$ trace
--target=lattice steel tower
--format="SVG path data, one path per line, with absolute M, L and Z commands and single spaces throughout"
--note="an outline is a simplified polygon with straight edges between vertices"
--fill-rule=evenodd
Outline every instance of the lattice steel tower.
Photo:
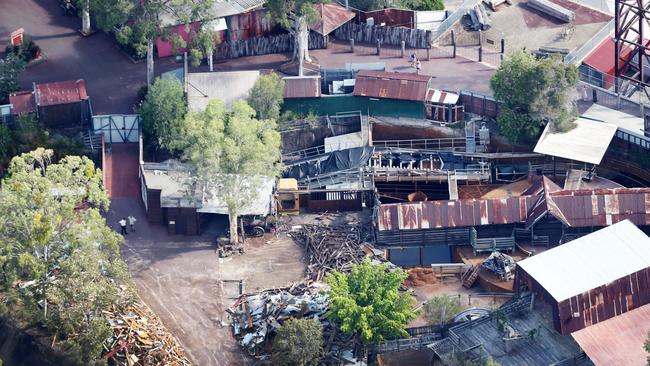
M 615 32 L 614 36 L 615 50 L 615 76 L 620 79 L 629 81 L 634 85 L 645 90 L 647 96 L 650 85 L 648 77 L 650 77 L 650 40 L 648 36 L 650 32 L 650 0 L 615 0 Z M 622 86 L 620 82 L 615 82 L 617 93 Z

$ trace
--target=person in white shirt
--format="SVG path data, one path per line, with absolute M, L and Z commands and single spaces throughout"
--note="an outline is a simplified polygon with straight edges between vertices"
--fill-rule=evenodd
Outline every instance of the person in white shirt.
M 136 219 L 134 216 L 130 215 L 128 218 L 129 223 L 131 231 L 131 232 L 135 232 L 134 225 L 137 220 Z
M 121 229 L 121 234 L 123 235 L 127 235 L 127 223 L 126 218 L 122 218 L 119 222 Z

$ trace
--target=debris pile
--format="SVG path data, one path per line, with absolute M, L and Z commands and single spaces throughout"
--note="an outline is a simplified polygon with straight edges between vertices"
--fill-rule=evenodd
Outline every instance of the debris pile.
M 370 255 L 374 260 L 384 261 L 381 257 L 382 252 L 374 248 L 365 242 L 369 235 L 361 225 L 338 225 L 334 226 L 309 224 L 301 226 L 289 234 L 297 243 L 305 248 L 308 263 L 306 271 L 307 277 L 314 281 L 319 282 L 323 279 L 326 273 L 335 269 L 342 272 L 349 272 L 354 264 L 360 263 L 365 256 Z
M 334 325 L 323 319 L 328 307 L 327 295 L 321 291 L 321 285 L 300 283 L 288 287 L 264 290 L 255 294 L 241 295 L 227 311 L 230 313 L 233 332 L 239 343 L 250 355 L 263 360 L 268 360 L 270 356 L 270 343 L 278 328 L 288 319 L 293 317 L 318 320 L 323 326 L 323 333 L 325 356 L 320 360 L 324 363 L 340 364 L 355 363 L 354 352 L 360 345 L 354 336 L 347 336 L 337 331 Z
M 184 351 L 177 343 L 174 337 L 167 330 L 156 315 L 143 302 L 136 302 L 122 311 L 115 309 L 111 311 L 102 311 L 103 315 L 108 321 L 114 335 L 104 342 L 105 356 L 112 365 L 162 365 L 179 366 L 192 365 Z
M 516 263 L 513 258 L 507 255 L 497 251 L 495 251 L 482 263 L 482 267 L 483 267 L 497 274 L 503 279 L 514 279 L 514 270 L 516 266 Z
M 414 287 L 418 287 L 430 284 L 434 284 L 438 282 L 437 277 L 432 268 L 414 268 L 408 270 L 408 278 L 405 280 L 404 285 L 410 288 Z

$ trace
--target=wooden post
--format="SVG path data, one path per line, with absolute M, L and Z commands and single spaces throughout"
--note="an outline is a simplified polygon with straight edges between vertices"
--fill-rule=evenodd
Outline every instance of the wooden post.
M 405 52 L 405 41 L 402 40 L 401 43 L 401 56 L 403 59 Z
M 355 40 L 352 38 L 348 41 L 350 41 L 351 52 L 354 53 Z
M 430 47 L 427 47 L 426 52 L 426 60 L 429 61 L 430 59 Z
M 483 55 L 482 46 L 479 46 L 478 51 L 478 62 L 482 62 L 483 61 L 483 57 L 482 57 Z
M 501 42 L 501 48 L 500 53 L 503 54 L 505 53 L 505 41 L 502 37 Z
M 455 33 L 452 29 L 451 32 L 451 40 L 453 48 L 453 54 L 452 58 L 456 58 L 456 46 Z
M 380 54 L 381 44 L 379 39 L 377 39 L 377 53 L 375 53 L 379 56 Z

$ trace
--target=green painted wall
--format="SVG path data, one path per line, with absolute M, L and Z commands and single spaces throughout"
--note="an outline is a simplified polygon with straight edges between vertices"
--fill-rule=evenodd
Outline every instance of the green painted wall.
M 406 117 L 411 118 L 424 118 L 424 107 L 422 102 L 394 100 L 390 99 L 379 99 L 364 97 L 360 97 L 349 95 L 344 95 L 340 96 L 330 96 L 318 98 L 311 98 L 289 99 L 285 100 L 282 107 L 283 111 L 292 111 L 296 113 L 306 114 L 313 112 L 318 115 L 332 115 L 339 112 L 360 111 L 364 114 L 368 114 L 372 116 Z

